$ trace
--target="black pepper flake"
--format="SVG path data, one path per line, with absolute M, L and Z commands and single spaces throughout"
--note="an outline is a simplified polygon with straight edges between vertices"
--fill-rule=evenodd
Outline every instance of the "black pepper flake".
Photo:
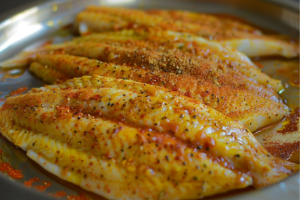
M 185 165 L 188 163 L 184 162 L 181 164 Z
M 190 130 L 186 129 L 184 130 L 187 132 Z
M 240 158 L 240 155 L 238 154 L 236 154 L 235 157 Z
M 197 146 L 197 149 L 202 149 L 202 146 Z
M 74 132 L 75 133 L 77 133 L 76 129 Z
M 193 178 L 194 180 L 198 180 L 198 178 L 194 176 Z
M 33 143 L 32 146 L 35 146 L 35 143 Z
M 209 151 L 209 147 L 208 148 L 207 146 L 206 151 Z
M 169 156 L 167 154 L 165 157 L 168 162 L 169 160 Z
M 184 116 L 185 115 L 180 115 L 180 118 L 183 118 Z

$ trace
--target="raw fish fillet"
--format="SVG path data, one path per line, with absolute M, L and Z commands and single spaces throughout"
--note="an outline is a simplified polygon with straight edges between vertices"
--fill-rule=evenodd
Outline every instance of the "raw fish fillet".
M 108 198 L 120 199 L 194 199 L 252 185 L 259 188 L 272 184 L 299 170 L 299 165 L 273 157 L 259 144 L 250 131 L 240 124 L 198 101 L 153 85 L 126 80 L 103 77 L 94 75 L 69 80 L 62 84 L 35 89 L 26 94 L 8 98 L 0 110 L 0 122 L 1 132 L 7 139 L 27 152 L 28 156 L 48 171 L 63 179 Z
M 6 62 L 28 64 L 32 62 L 31 71 L 48 82 L 53 83 L 57 80 L 63 81 L 70 78 L 96 74 L 118 78 L 124 78 L 146 83 L 162 86 L 190 97 L 200 100 L 205 104 L 245 124 L 252 132 L 267 126 L 279 123 L 288 112 L 288 108 L 282 102 L 277 93 L 283 88 L 281 82 L 271 78 L 265 74 L 244 55 L 234 50 L 226 48 L 215 42 L 198 37 L 170 32 L 121 31 L 121 32 L 106 33 L 80 37 L 64 44 L 50 45 L 33 52 L 26 52 L 19 56 L 20 61 L 11 60 Z M 62 54 L 67 54 L 87 57 L 86 59 Z M 87 58 L 93 58 L 103 62 L 90 61 Z
M 255 131 L 263 127 L 279 122 L 288 112 L 288 107 L 279 101 L 275 93 L 270 92 L 270 89 L 254 83 L 250 81 L 245 77 L 240 74 L 228 73 L 222 76 L 232 76 L 236 82 L 229 78 L 229 81 L 224 81 L 221 86 L 204 78 L 200 78 L 194 75 L 184 74 L 186 70 L 182 70 L 182 74 L 177 74 L 169 72 L 156 71 L 152 71 L 147 68 L 119 65 L 117 65 L 83 57 L 74 56 L 62 54 L 48 54 L 44 55 L 38 55 L 30 67 L 30 71 L 46 81 L 50 83 L 64 81 L 68 79 L 85 75 L 91 75 L 95 74 L 108 77 L 128 79 L 136 81 L 164 87 L 168 89 L 198 100 L 230 117 L 239 121 L 252 131 Z M 235 87 L 238 83 L 241 87 Z M 90 48 L 93 53 L 94 51 L 92 48 Z
M 218 41 L 222 44 L 232 47 L 252 57 L 259 56 L 263 56 L 278 55 L 289 58 L 299 56 L 299 42 L 291 39 L 285 39 L 280 36 L 274 36 L 262 35 L 260 31 L 254 30 L 251 27 L 244 24 L 233 21 L 220 20 L 219 24 L 215 22 L 219 20 L 214 17 L 208 17 L 203 20 L 203 15 L 186 11 L 166 11 L 162 10 L 150 11 L 146 11 L 122 8 L 101 7 L 91 6 L 78 14 L 77 19 L 78 29 L 81 34 L 89 34 L 94 32 L 98 32 L 127 29 L 146 29 L 167 30 L 191 34 L 200 36 L 210 40 Z M 205 24 L 201 22 L 205 20 Z

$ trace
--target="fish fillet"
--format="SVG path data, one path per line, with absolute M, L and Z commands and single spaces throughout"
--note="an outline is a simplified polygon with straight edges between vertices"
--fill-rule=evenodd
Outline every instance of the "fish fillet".
M 199 76 L 185 75 L 185 70 L 180 74 L 176 74 L 168 72 L 156 71 L 152 71 L 145 67 L 137 67 L 121 65 L 116 65 L 112 63 L 107 63 L 92 59 L 87 58 L 62 54 L 47 54 L 45 55 L 38 55 L 30 67 L 30 71 L 51 84 L 58 80 L 63 81 L 75 77 L 80 77 L 84 75 L 91 75 L 95 74 L 108 77 L 130 79 L 136 81 L 164 87 L 168 89 L 193 98 L 199 100 L 203 103 L 217 110 L 230 117 L 239 121 L 252 131 L 255 131 L 263 127 L 279 122 L 288 112 L 288 107 L 283 104 L 277 99 L 276 94 L 272 93 L 267 89 L 260 85 L 247 80 L 247 79 L 239 74 L 233 75 L 229 73 L 221 75 L 229 78 L 229 82 L 223 81 L 221 86 L 214 83 Z M 233 81 L 231 77 L 241 81 L 237 82 Z M 95 52 L 91 47 L 91 52 Z
M 196 35 L 206 38 L 206 39 L 218 41 L 225 45 L 230 46 L 244 53 L 249 56 L 261 56 L 278 55 L 290 58 L 299 56 L 299 45 L 298 41 L 287 40 L 277 36 L 271 36 L 263 35 L 258 31 L 245 31 L 233 28 L 231 27 L 241 27 L 241 25 L 236 25 L 229 22 L 226 23 L 221 26 L 216 25 L 214 20 L 210 18 L 205 23 L 197 22 L 202 20 L 201 13 L 199 19 L 198 18 L 199 14 L 185 11 L 165 11 L 147 12 L 140 10 L 121 8 L 102 7 L 90 6 L 78 14 L 77 19 L 78 29 L 81 34 L 89 34 L 95 32 L 99 32 L 126 29 L 145 29 L 168 30 Z
M 114 48 L 119 47 L 120 49 L 127 47 L 126 51 L 152 51 L 179 56 L 181 62 L 176 65 L 183 64 L 182 61 L 189 62 L 193 58 L 194 63 L 187 63 L 193 65 L 205 64 L 214 67 L 218 67 L 218 65 L 230 68 L 232 70 L 238 71 L 262 84 L 272 87 L 277 91 L 284 89 L 280 81 L 271 78 L 262 72 L 258 67 L 254 65 L 248 57 L 241 53 L 231 48 L 227 48 L 214 41 L 209 41 L 203 38 L 193 36 L 189 34 L 183 34 L 170 31 L 132 31 L 124 30 L 126 31 L 112 32 L 76 38 L 72 41 L 60 44 L 48 45 L 34 51 L 22 52 L 13 58 L 3 62 L 0 65 L 4 67 L 25 66 L 29 64 L 32 58 L 38 53 L 44 53 L 56 51 L 62 51 L 71 54 L 81 55 L 99 59 L 104 59 L 103 56 L 108 61 L 113 60 L 111 55 L 101 55 L 105 46 L 108 52 L 110 48 Z M 97 43 L 105 44 L 101 47 L 99 44 L 99 49 L 94 48 L 95 52 L 91 52 L 90 47 L 92 43 Z M 87 49 L 87 51 L 83 53 L 82 49 Z M 135 57 L 134 60 L 141 59 Z
M 99 34 L 77 38 L 64 44 L 50 45 L 39 49 L 35 52 L 27 52 L 28 56 L 20 56 L 26 64 L 32 62 L 31 71 L 48 82 L 53 83 L 57 80 L 63 81 L 69 78 L 95 74 L 117 78 L 125 78 L 141 82 L 162 86 L 190 97 L 200 100 L 207 105 L 243 123 L 252 131 L 277 123 L 288 113 L 288 108 L 281 101 L 277 93 L 283 88 L 281 82 L 271 78 L 265 74 L 244 55 L 234 50 L 222 47 L 220 44 L 197 37 L 170 32 L 121 31 L 119 32 Z M 89 59 L 57 54 L 68 54 L 97 59 L 104 62 L 89 61 Z
M 27 152 L 28 156 L 50 172 L 63 179 L 108 198 L 131 199 L 194 199 L 252 185 L 258 188 L 263 187 L 278 181 L 299 170 L 299 165 L 273 157 L 260 145 L 251 133 L 245 127 L 211 108 L 204 105 L 199 101 L 192 99 L 153 85 L 126 80 L 103 77 L 94 75 L 69 80 L 62 84 L 35 89 L 26 94 L 15 97 L 9 97 L 0 110 L 0 122 L 1 132 L 7 139 Z

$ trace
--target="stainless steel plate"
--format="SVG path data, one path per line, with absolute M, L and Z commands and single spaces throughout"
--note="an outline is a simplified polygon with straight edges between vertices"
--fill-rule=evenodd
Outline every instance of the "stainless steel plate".
M 76 13 L 83 9 L 88 5 L 92 4 L 96 5 L 119 6 L 144 9 L 156 8 L 165 9 L 180 9 L 211 13 L 225 13 L 238 16 L 258 26 L 298 38 L 299 32 L 299 11 L 297 3 L 272 0 L 258 1 L 260 0 L 229 0 L 225 1 L 219 0 L 151 0 L 64 0 L 58 1 L 58 0 L 39 4 L 10 17 L 0 23 L 0 61 L 12 56 L 25 48 L 31 48 L 35 46 L 40 45 L 47 41 L 59 42 L 72 37 L 72 27 L 68 26 L 74 22 Z M 48 173 L 39 166 L 27 158 L 24 152 L 15 147 L 4 139 L 0 137 L 0 149 L 4 151 L 0 156 L 0 161 L 8 162 L 15 168 L 22 170 L 24 178 L 19 180 L 14 180 L 10 178 L 5 174 L 0 173 L 0 199 L 29 199 L 33 200 L 37 199 L 53 199 L 48 195 L 60 191 L 64 191 L 69 195 L 77 195 L 82 192 L 87 196 L 93 199 L 101 199 L 101 197 L 85 191 L 76 186 L 67 183 L 59 179 Z M 272 186 L 259 190 L 255 190 L 250 188 L 212 197 L 207 199 L 260 199 L 264 200 L 271 199 L 275 200 L 290 199 L 299 199 L 299 185 L 300 183 L 299 172 L 283 181 Z M 21 87 L 26 87 L 30 88 L 43 86 L 45 83 L 34 76 L 25 70 L 15 69 L 6 70 L 0 69 L 0 99 L 3 98 L 12 91 Z M 52 182 L 52 186 L 43 193 L 24 187 L 22 183 L 34 177 L 39 177 L 40 179 Z M 290 87 L 285 94 L 284 98 L 293 103 L 299 105 L 299 88 Z M 264 69 L 266 72 L 272 75 L 276 74 L 276 68 L 274 66 L 276 62 L 275 58 L 263 61 Z M 288 81 L 277 74 L 276 76 L 284 81 Z M 67 199 L 66 196 L 60 199 Z M 290 60 L 285 60 L 285 62 L 290 62 Z M 0 101 L 1 106 L 3 102 Z

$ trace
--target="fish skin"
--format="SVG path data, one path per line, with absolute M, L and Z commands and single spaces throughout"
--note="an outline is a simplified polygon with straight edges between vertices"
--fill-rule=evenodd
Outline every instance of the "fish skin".
M 159 87 L 127 80 L 108 78 L 95 75 L 91 77 L 86 76 L 66 81 L 65 83 L 32 90 L 26 94 L 8 98 L 0 110 L 0 122 L 1 132 L 7 139 L 27 152 L 27 155 L 47 170 L 61 178 L 108 198 L 129 199 L 135 198 L 140 199 L 147 197 L 151 199 L 193 199 L 248 186 L 252 184 L 256 187 L 263 187 L 278 181 L 299 170 L 299 165 L 273 157 L 259 144 L 250 131 L 240 124 L 197 101 Z
M 183 95 L 194 98 L 232 118 L 239 121 L 252 131 L 255 131 L 263 127 L 279 122 L 288 112 L 288 108 L 279 101 L 274 100 L 274 94 L 269 95 L 264 88 L 254 85 L 252 89 L 249 85 L 245 88 L 237 88 L 225 85 L 221 87 L 217 87 L 206 81 L 201 81 L 196 77 L 187 75 L 166 73 L 159 71 L 158 72 L 147 70 L 147 68 L 136 67 L 121 65 L 116 65 L 112 63 L 107 63 L 96 60 L 75 56 L 61 54 L 38 55 L 30 67 L 30 71 L 37 75 L 37 76 L 50 83 L 57 81 L 61 82 L 71 78 L 97 74 L 103 76 L 115 78 L 122 78 L 164 87 L 170 90 L 175 91 Z M 91 52 L 96 52 L 90 47 Z
M 266 56 L 277 55 L 290 58 L 299 56 L 299 45 L 298 41 L 290 41 L 279 38 L 281 37 L 276 37 L 265 35 L 261 35 L 256 32 L 253 33 L 249 32 L 235 30 L 234 32 L 229 25 L 229 30 L 222 28 L 218 28 L 213 25 L 207 25 L 205 26 L 197 24 L 194 20 L 190 20 L 188 16 L 184 22 L 185 17 L 180 20 L 170 17 L 150 14 L 144 11 L 131 9 L 121 8 L 102 7 L 90 6 L 78 14 L 77 21 L 79 32 L 84 35 L 96 32 L 113 31 L 125 29 L 146 29 L 153 28 L 157 30 L 167 30 L 185 33 L 189 33 L 193 35 L 197 35 L 210 40 L 220 41 L 224 45 L 228 45 L 250 56 L 256 57 L 257 56 Z M 114 21 L 118 21 L 117 26 Z M 106 19 L 110 17 L 110 21 Z M 86 27 L 83 29 L 79 27 Z M 107 24 L 104 26 L 101 24 Z M 111 22 L 109 26 L 107 25 Z

